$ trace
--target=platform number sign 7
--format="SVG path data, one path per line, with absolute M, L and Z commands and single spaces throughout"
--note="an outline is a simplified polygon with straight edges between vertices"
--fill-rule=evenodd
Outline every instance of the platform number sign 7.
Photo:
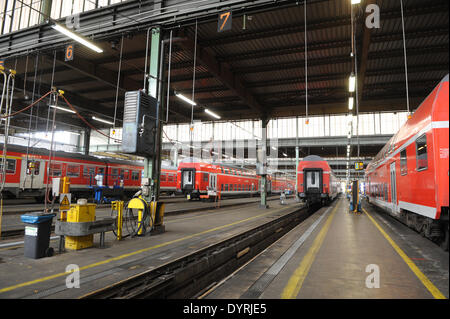
M 218 25 L 218 30 L 216 31 L 220 32 L 230 30 L 232 26 L 232 12 L 230 11 L 229 11 L 219 14 Z
M 65 61 L 72 61 L 73 59 L 73 52 L 74 48 L 73 44 L 70 44 L 66 46 L 65 51 Z

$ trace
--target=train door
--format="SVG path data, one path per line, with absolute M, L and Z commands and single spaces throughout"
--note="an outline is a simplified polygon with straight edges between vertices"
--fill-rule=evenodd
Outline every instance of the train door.
M 22 160 L 21 177 L 21 187 L 25 189 L 38 189 L 43 187 L 44 179 L 45 163 L 41 160 Z
M 304 186 L 305 193 L 322 193 L 322 171 L 318 169 L 304 169 L 304 179 L 305 179 L 304 183 L 305 187 Z
M 209 189 L 215 192 L 217 191 L 217 174 L 209 174 Z
M 181 175 L 182 189 L 185 190 L 190 190 L 194 189 L 195 173 L 195 169 L 181 169 Z
M 397 212 L 397 194 L 396 183 L 396 179 L 395 162 L 394 162 L 390 164 L 390 172 L 391 192 L 391 198 L 393 214 Z

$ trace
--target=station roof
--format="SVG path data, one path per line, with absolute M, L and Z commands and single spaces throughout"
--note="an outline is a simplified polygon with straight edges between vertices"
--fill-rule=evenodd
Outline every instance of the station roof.
M 65 91 L 68 99 L 88 120 L 93 114 L 112 120 L 116 112 L 117 126 L 121 126 L 124 92 L 142 88 L 144 82 L 147 28 L 157 21 L 164 31 L 164 38 L 168 39 L 168 31 L 173 30 L 169 123 L 190 122 L 192 107 L 173 96 L 174 89 L 191 97 L 193 83 L 194 49 L 197 53 L 195 73 L 195 101 L 219 114 L 223 120 L 232 120 L 295 116 L 305 116 L 305 73 L 304 8 L 303 1 L 253 1 L 247 5 L 242 1 L 212 1 L 205 7 L 184 1 L 172 1 L 172 8 L 177 9 L 177 19 L 170 19 L 170 10 L 159 20 L 140 20 L 135 18 L 140 1 L 130 0 L 113 6 L 81 13 L 81 25 L 100 26 L 82 33 L 86 36 L 91 36 L 105 51 L 100 55 L 76 44 L 73 61 L 64 61 L 63 47 L 70 42 L 59 36 L 57 41 L 50 41 L 57 33 L 45 24 L 0 36 L 0 57 L 5 58 L 5 65 L 17 69 L 15 109 L 28 105 L 33 89 L 37 97 L 48 91 L 53 79 L 53 85 Z M 355 9 L 356 48 L 358 63 L 359 112 L 406 110 L 405 74 L 400 7 L 398 1 L 364 0 Z M 348 113 L 348 78 L 352 69 L 351 48 L 351 0 L 309 0 L 307 6 L 307 26 L 308 102 L 310 115 Z M 406 0 L 404 5 L 410 109 L 414 110 L 433 88 L 448 72 L 449 31 L 448 26 L 449 3 L 445 0 Z M 368 4 L 377 4 L 380 9 L 380 29 L 364 27 L 366 15 L 365 9 Z M 217 33 L 217 14 L 231 7 L 233 13 L 231 30 Z M 59 125 L 74 129 L 86 127 L 75 115 L 58 111 Z M 45 102 L 39 109 L 39 127 L 45 127 L 49 116 Z M 25 116 L 14 117 L 12 124 L 18 127 L 29 127 Z M 126 26 L 108 24 L 106 19 L 113 19 L 111 12 L 116 12 Z M 194 108 L 194 119 L 212 120 L 201 108 Z M 122 64 L 119 63 L 120 41 L 123 34 Z M 168 42 L 166 41 L 164 59 L 168 62 Z M 195 48 L 195 20 L 198 24 L 197 43 Z M 21 41 L 30 41 L 26 49 L 20 46 Z M 148 1 L 153 11 L 156 2 Z M 120 82 L 117 90 L 119 64 L 120 70 Z M 167 84 L 166 69 L 162 82 Z M 56 58 L 53 74 L 54 51 Z

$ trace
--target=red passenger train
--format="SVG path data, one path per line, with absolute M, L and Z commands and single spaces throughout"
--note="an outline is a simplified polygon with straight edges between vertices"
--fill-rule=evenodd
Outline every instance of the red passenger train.
M 222 196 L 251 195 L 259 193 L 260 187 L 260 177 L 256 175 L 256 171 L 240 167 L 216 163 L 206 163 L 194 158 L 188 158 L 179 163 L 178 167 L 177 184 L 177 191 L 186 195 L 188 199 L 201 198 L 211 195 L 215 196 L 216 194 Z
M 449 235 L 449 81 L 448 74 L 433 90 L 417 109 L 412 116 L 388 142 L 369 165 L 366 170 L 366 194 L 369 202 L 381 208 L 428 238 L 440 244 L 444 249 L 448 251 Z
M 340 186 L 340 181 L 336 178 L 327 161 L 319 156 L 314 155 L 310 155 L 306 157 L 299 163 L 297 173 L 298 195 L 304 202 L 313 203 L 321 202 L 322 204 L 326 204 L 332 201 L 339 194 Z
M 141 182 L 142 163 L 115 159 L 106 159 L 74 153 L 57 151 L 53 153 L 49 173 L 50 171 L 49 185 L 53 177 L 70 177 L 70 190 L 74 197 L 89 197 L 92 193 L 92 187 L 97 186 L 96 175 L 103 175 L 101 183 L 105 188 L 105 194 L 122 195 L 134 194 L 140 188 Z M 6 161 L 6 175 L 3 195 L 15 198 L 35 198 L 41 201 L 44 197 L 47 183 L 47 171 L 49 160 L 49 150 L 39 148 L 29 148 L 28 153 L 28 162 L 26 146 L 8 145 Z M 0 150 L 0 157 L 4 152 Z

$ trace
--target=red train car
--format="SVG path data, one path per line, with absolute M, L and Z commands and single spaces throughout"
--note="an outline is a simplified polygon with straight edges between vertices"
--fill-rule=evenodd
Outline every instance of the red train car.
M 109 193 L 126 194 L 133 194 L 140 189 L 141 181 L 141 175 L 143 168 L 142 163 L 129 161 L 110 159 L 103 159 L 92 156 L 87 156 L 80 154 L 57 151 L 53 153 L 52 159 L 49 170 L 50 175 L 49 184 L 53 177 L 70 177 L 70 191 L 77 197 L 89 197 L 92 193 L 92 187 L 97 185 L 95 175 L 103 175 L 101 183 Z M 15 198 L 35 198 L 41 201 L 44 197 L 47 183 L 47 171 L 49 160 L 49 150 L 37 148 L 29 149 L 28 154 L 28 162 L 26 147 L 15 145 L 9 145 L 7 150 L 5 183 L 3 195 Z M 4 156 L 2 151 L 0 149 L 0 156 Z
M 160 192 L 163 192 L 171 195 L 176 193 L 177 189 L 177 167 L 163 166 L 162 165 L 160 176 Z
M 339 194 L 340 184 L 339 180 L 336 178 L 327 161 L 319 156 L 314 155 L 310 155 L 306 157 L 299 163 L 297 173 L 298 195 L 304 202 L 313 203 L 320 202 L 323 204 L 328 203 L 334 199 Z
M 271 184 L 271 193 L 276 194 L 280 194 L 284 192 L 289 195 L 289 194 L 293 194 L 295 190 L 295 178 L 289 176 L 283 173 L 279 174 L 280 173 L 275 173 L 270 175 L 268 179 L 270 180 Z
M 206 197 L 209 195 L 220 194 L 220 197 L 241 195 L 245 196 L 259 193 L 260 186 L 260 177 L 256 175 L 255 171 L 240 167 L 215 163 L 206 163 L 196 159 L 188 158 L 179 163 L 177 175 L 177 190 L 187 196 L 188 199 Z
M 433 90 L 409 119 L 389 141 L 367 167 L 365 176 L 366 194 L 369 202 L 378 206 L 420 233 L 434 241 L 441 244 L 444 249 L 448 250 L 449 234 L 449 82 L 448 74 Z

